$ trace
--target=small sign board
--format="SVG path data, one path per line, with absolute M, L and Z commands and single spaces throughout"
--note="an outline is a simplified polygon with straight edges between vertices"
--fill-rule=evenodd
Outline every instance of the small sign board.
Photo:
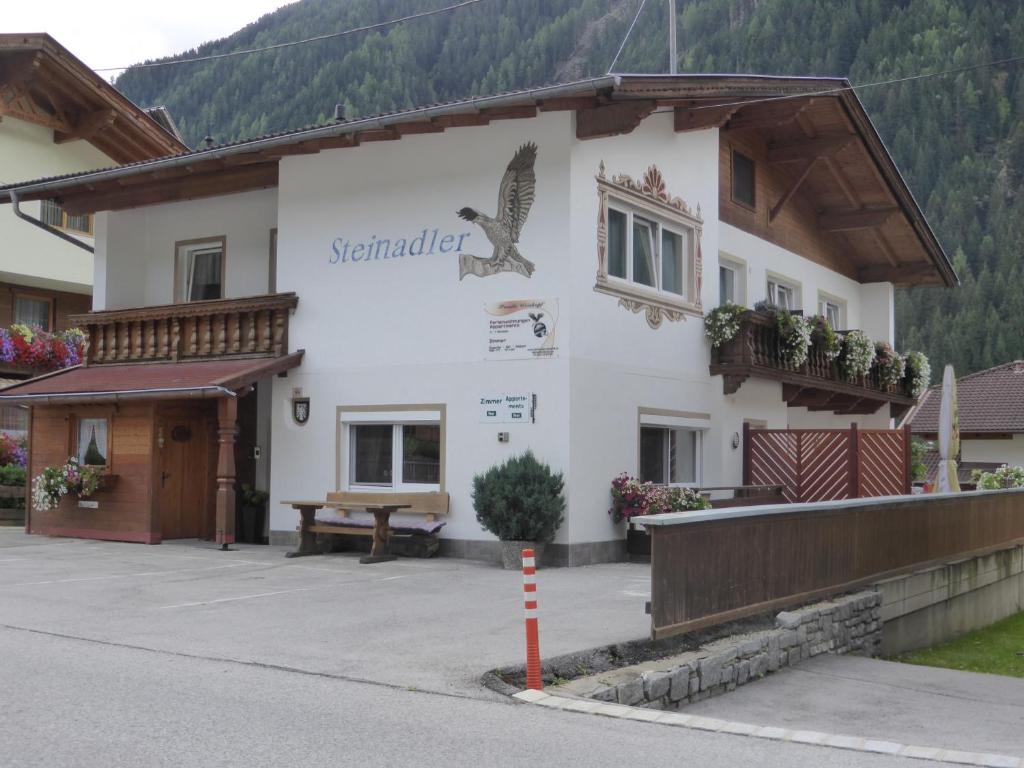
M 515 359 L 542 359 L 558 357 L 557 337 L 559 312 L 557 299 L 512 300 L 485 304 L 487 341 L 485 360 Z
M 95 500 L 78 500 L 78 508 L 93 509 L 99 509 L 99 502 Z
M 479 414 L 481 423 L 533 423 L 536 409 L 536 395 L 532 393 L 503 393 L 505 394 L 485 395 L 480 397 Z

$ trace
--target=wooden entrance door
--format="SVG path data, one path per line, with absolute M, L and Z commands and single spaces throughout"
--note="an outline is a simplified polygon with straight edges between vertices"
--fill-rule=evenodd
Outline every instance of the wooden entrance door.
M 210 467 L 213 443 L 213 426 L 207 403 L 163 408 L 158 415 L 158 452 L 156 482 L 157 505 L 162 539 L 191 538 L 208 538 L 212 530 L 212 517 L 215 500 L 211 488 L 213 480 Z

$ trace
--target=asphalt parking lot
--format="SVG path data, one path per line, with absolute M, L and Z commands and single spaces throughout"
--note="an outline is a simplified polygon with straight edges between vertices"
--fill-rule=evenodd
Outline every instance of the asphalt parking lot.
M 521 575 L 490 565 L 454 559 L 404 559 L 365 567 L 354 554 L 286 559 L 282 548 L 245 546 L 226 553 L 199 541 L 150 546 L 28 536 L 17 530 L 0 528 L 0 712 L 0 764 L 3 768 L 155 766 L 298 766 L 331 764 L 369 766 L 581 765 L 616 768 L 641 756 L 648 767 L 713 762 L 734 766 L 927 766 L 925 761 L 561 712 L 516 703 L 481 686 L 480 675 L 490 668 L 522 662 L 523 640 Z M 542 656 L 547 657 L 646 636 L 649 570 L 642 564 L 607 565 L 539 571 Z M 826 731 L 856 733 L 859 726 L 878 728 L 878 717 L 858 723 L 857 706 L 876 707 L 878 696 L 890 696 L 888 730 L 903 735 L 899 688 L 873 688 L 864 702 L 848 702 L 832 716 L 821 676 L 779 677 L 748 688 L 764 686 L 762 695 L 731 694 L 707 703 L 708 714 L 764 724 L 793 716 Z M 801 685 L 814 686 L 817 698 L 805 699 Z
M 222 552 L 206 542 L 181 542 L 152 546 L 30 536 L 12 529 L 0 529 L 0 625 L 216 659 L 235 659 L 403 686 L 475 696 L 494 696 L 478 684 L 485 670 L 523 660 L 522 575 L 490 565 L 455 559 L 407 559 L 362 566 L 354 554 L 285 559 L 283 548 L 237 545 L 236 551 Z M 649 628 L 644 606 L 649 588 L 646 565 L 611 564 L 580 568 L 540 571 L 542 653 L 547 656 L 645 636 Z

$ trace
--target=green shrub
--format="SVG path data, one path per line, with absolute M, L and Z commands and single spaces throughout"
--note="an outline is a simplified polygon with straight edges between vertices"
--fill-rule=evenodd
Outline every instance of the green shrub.
M 13 465 L 0 465 L 0 486 L 23 486 L 26 482 L 26 468 L 22 466 L 11 464 Z
M 564 485 L 562 473 L 554 474 L 549 467 L 536 459 L 530 450 L 474 477 L 472 499 L 478 522 L 502 541 L 551 542 L 563 520 L 565 502 L 562 492 Z

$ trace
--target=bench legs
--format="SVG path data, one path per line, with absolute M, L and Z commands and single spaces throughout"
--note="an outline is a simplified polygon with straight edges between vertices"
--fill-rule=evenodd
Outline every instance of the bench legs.
M 374 521 L 373 541 L 370 555 L 360 558 L 360 564 L 370 564 L 395 560 L 396 556 L 390 554 L 389 540 L 390 536 L 389 520 L 392 509 L 386 508 L 382 509 L 373 509 Z
M 316 546 L 316 535 L 310 530 L 315 523 L 315 515 L 318 507 L 308 506 L 304 506 L 299 508 L 300 513 L 299 544 L 298 550 L 286 553 L 287 558 L 321 554 Z

